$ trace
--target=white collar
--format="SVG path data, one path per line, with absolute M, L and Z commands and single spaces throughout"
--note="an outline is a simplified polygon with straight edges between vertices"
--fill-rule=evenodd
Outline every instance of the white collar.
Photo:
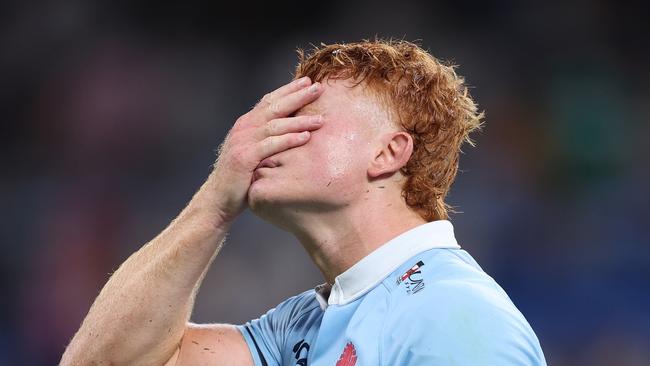
M 372 252 L 335 278 L 335 283 L 331 286 L 324 284 L 316 287 L 316 297 L 323 310 L 329 305 L 343 305 L 349 303 L 368 292 L 394 271 L 408 259 L 424 251 L 435 248 L 460 248 L 455 238 L 451 222 L 444 220 L 439 220 L 420 225 L 405 232 L 390 240 Z M 329 289 L 329 296 L 326 296 Z

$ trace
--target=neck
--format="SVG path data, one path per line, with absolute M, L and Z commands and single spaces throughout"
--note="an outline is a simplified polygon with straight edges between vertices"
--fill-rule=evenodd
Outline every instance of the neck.
M 370 253 L 398 235 L 427 222 L 417 214 L 408 208 L 400 198 L 400 202 L 385 202 L 381 205 L 366 204 L 357 206 L 349 206 L 340 211 L 320 213 L 301 213 L 290 229 L 302 244 L 322 273 L 328 283 L 333 284 L 335 278 Z

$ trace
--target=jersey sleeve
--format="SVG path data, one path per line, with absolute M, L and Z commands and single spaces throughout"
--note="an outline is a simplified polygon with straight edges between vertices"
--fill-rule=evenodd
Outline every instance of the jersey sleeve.
M 386 323 L 383 333 L 380 352 L 383 365 L 497 365 L 510 366 L 518 365 L 545 366 L 546 362 L 537 338 L 521 313 L 500 295 L 481 287 L 475 287 L 470 284 L 449 282 L 434 285 L 426 295 L 419 298 L 424 292 L 397 299 L 395 316 Z
M 282 364 L 282 350 L 285 349 L 286 338 L 295 317 L 304 305 L 310 294 L 314 297 L 314 291 L 311 290 L 290 298 L 284 301 L 258 318 L 241 325 L 236 326 L 243 336 L 248 346 L 256 366 L 278 366 Z

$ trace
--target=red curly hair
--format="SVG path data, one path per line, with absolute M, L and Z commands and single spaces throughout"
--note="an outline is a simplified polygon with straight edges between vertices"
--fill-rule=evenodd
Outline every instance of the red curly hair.
M 333 79 L 354 80 L 356 85 L 363 83 L 386 104 L 391 115 L 402 128 L 411 135 L 414 141 L 414 150 L 408 162 L 400 171 L 407 178 L 402 188 L 402 194 L 408 206 L 429 222 L 448 218 L 448 212 L 453 212 L 453 208 L 444 201 L 456 176 L 461 146 L 465 142 L 475 145 L 468 135 L 473 131 L 481 128 L 483 115 L 470 95 L 462 77 L 456 74 L 454 65 L 446 65 L 413 43 L 401 40 L 386 40 L 376 39 L 353 43 L 316 46 L 307 56 L 302 49 L 298 49 L 299 62 L 296 68 L 295 78 L 308 76 L 314 81 L 322 81 L 327 78 Z

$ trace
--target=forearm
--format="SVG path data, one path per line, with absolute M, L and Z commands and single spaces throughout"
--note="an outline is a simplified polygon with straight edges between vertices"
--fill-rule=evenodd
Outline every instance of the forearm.
M 323 90 L 319 83 L 312 84 L 310 79 L 305 77 L 291 82 L 270 93 L 250 111 L 237 119 L 220 148 L 213 172 L 180 215 L 159 235 L 124 262 L 107 283 L 95 301 L 81 327 L 64 353 L 61 364 L 66 365 L 117 364 L 159 365 L 169 360 L 182 339 L 201 280 L 223 241 L 233 219 L 248 207 L 248 193 L 254 172 L 264 159 L 286 150 L 306 144 L 311 136 L 309 132 L 321 128 L 322 118 L 308 115 L 288 117 L 295 111 L 317 99 Z M 226 361 L 230 355 L 226 354 L 221 357 Z
M 91 364 L 103 362 L 109 364 L 143 364 L 152 363 L 162 364 L 173 353 L 181 339 L 191 312 L 196 293 L 203 277 L 226 235 L 230 221 L 224 218 L 218 208 L 214 173 L 199 190 L 181 214 L 161 233 L 126 260 L 112 276 L 95 301 L 82 325 L 63 356 L 62 364 Z

